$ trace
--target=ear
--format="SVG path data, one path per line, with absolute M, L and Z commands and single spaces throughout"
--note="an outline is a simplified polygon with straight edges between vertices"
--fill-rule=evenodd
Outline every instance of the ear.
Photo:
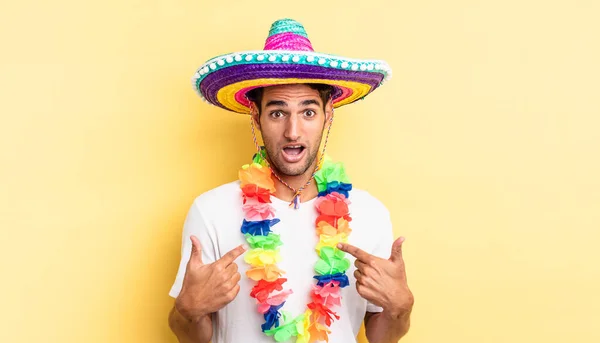
M 330 98 L 325 105 L 325 118 L 326 122 L 330 122 L 329 121 L 333 115 L 333 102 L 332 98 Z
M 254 102 L 250 102 L 250 114 L 254 122 L 254 124 L 259 130 L 261 129 L 260 124 L 260 119 L 259 110 L 255 103 Z

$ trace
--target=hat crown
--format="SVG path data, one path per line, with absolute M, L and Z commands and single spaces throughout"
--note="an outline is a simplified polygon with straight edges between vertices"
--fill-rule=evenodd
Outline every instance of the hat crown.
M 311 43 L 302 24 L 292 19 L 281 19 L 274 22 L 272 25 L 265 43 L 264 50 L 304 51 L 314 51 Z

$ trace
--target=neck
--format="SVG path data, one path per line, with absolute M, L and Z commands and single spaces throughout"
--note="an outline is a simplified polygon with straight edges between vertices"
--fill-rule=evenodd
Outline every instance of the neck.
M 306 184 L 312 174 L 313 170 L 311 167 L 305 174 L 295 176 L 281 175 L 277 175 L 289 185 L 297 190 Z M 275 176 L 271 176 L 274 182 L 276 191 L 275 196 L 280 199 L 286 201 L 292 201 L 295 194 L 294 191 L 289 188 L 280 182 Z M 314 180 L 302 190 L 300 197 L 300 202 L 304 202 L 314 199 L 318 194 L 318 189 Z

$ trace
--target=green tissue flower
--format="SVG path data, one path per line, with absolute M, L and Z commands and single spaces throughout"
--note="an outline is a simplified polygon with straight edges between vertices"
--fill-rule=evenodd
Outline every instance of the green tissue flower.
M 280 235 L 272 233 L 270 233 L 266 236 L 258 235 L 245 234 L 245 238 L 252 249 L 261 248 L 268 250 L 275 250 L 283 244 L 280 239 Z
M 288 340 L 294 336 L 298 336 L 299 332 L 298 331 L 299 324 L 304 320 L 305 316 L 304 314 L 300 315 L 290 321 L 290 316 L 288 312 L 282 312 L 282 322 L 285 324 L 282 324 L 278 327 L 265 331 L 266 336 L 273 336 L 276 342 L 284 342 Z
M 350 266 L 350 261 L 344 257 L 345 253 L 341 250 L 335 249 L 332 247 L 322 247 L 320 251 L 320 258 L 315 265 L 315 271 L 320 275 L 327 275 L 331 274 L 344 273 Z
M 326 191 L 328 183 L 335 181 L 342 183 L 350 183 L 350 179 L 346 173 L 343 164 L 339 162 L 335 163 L 330 160 L 326 158 L 324 161 L 321 169 L 315 173 L 315 179 L 319 192 Z

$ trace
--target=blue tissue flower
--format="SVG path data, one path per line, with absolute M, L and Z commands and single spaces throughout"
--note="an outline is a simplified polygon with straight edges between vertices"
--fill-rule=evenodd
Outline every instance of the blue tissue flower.
M 341 288 L 345 287 L 349 285 L 349 281 L 347 275 L 344 273 L 336 273 L 338 274 L 324 275 L 317 275 L 313 277 L 318 280 L 317 286 L 323 286 L 328 283 L 332 281 L 336 281 L 339 282 L 339 287 Z
M 265 323 L 261 325 L 262 331 L 264 332 L 271 329 L 273 326 L 278 327 L 279 325 L 279 318 L 281 317 L 281 313 L 278 312 L 281 307 L 283 307 L 283 306 L 285 302 L 281 304 L 276 306 L 271 306 L 268 311 L 264 314 Z
M 277 218 L 270 220 L 269 219 L 261 221 L 248 221 L 244 219 L 241 229 L 242 233 L 245 234 L 258 235 L 267 236 L 271 231 L 271 227 L 281 221 Z
M 352 184 L 347 183 L 343 183 L 336 181 L 332 181 L 327 184 L 327 189 L 324 191 L 319 193 L 319 196 L 322 196 L 335 192 L 342 194 L 347 198 L 349 198 L 349 193 L 352 189 Z

